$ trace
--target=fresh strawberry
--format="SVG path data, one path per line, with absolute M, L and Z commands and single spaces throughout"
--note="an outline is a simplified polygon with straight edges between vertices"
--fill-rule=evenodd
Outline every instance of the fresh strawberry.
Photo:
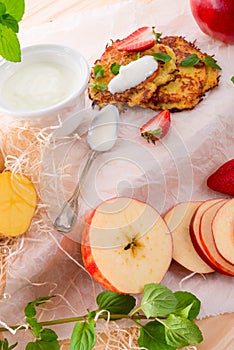
M 117 46 L 117 49 L 121 51 L 143 51 L 150 48 L 155 45 L 156 39 L 155 34 L 153 30 L 153 28 L 146 26 L 138 29 L 128 36 L 122 40 L 121 40 Z
M 234 159 L 231 159 L 225 163 L 220 167 L 211 175 L 208 177 L 207 182 L 207 186 L 211 189 L 218 192 L 229 195 L 234 196 Z
M 160 139 L 166 135 L 169 129 L 171 120 L 170 119 L 170 112 L 169 110 L 165 110 L 163 111 L 162 111 L 156 115 L 141 127 L 140 130 L 141 136 L 144 137 L 149 143 L 150 141 L 154 144 L 156 143 L 154 142 Z

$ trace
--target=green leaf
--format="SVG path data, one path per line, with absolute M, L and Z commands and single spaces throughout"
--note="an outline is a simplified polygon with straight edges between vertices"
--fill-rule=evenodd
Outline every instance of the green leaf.
M 15 62 L 19 62 L 21 59 L 21 51 L 19 42 L 16 33 L 11 29 L 4 25 L 0 24 L 0 55 L 3 57 L 7 60 Z
M 201 331 L 195 323 L 187 319 L 176 316 L 172 314 L 172 315 L 167 316 L 169 317 L 164 321 L 165 327 L 165 336 L 167 344 L 174 346 L 178 348 L 182 348 L 186 346 L 193 345 L 200 343 L 203 339 Z
M 195 296 L 191 293 L 183 291 L 178 291 L 174 293 L 174 294 L 178 301 L 178 303 L 175 311 L 174 314 L 183 317 L 187 318 L 191 320 L 195 319 L 199 313 L 201 304 L 200 300 Z
M 100 77 L 103 77 L 104 73 L 104 67 L 101 65 L 95 65 L 94 70 L 94 75 L 96 79 Z
M 40 333 L 41 340 L 49 342 L 51 342 L 58 339 L 58 337 L 56 333 L 52 330 L 47 328 L 44 328 Z
M 17 345 L 17 343 L 16 343 L 12 345 L 10 347 L 7 339 L 3 339 L 5 340 L 0 340 L 0 350 L 10 350 L 16 347 Z
M 212 57 L 208 56 L 206 56 L 203 61 L 209 66 L 212 68 L 219 70 L 223 69 L 216 63 L 216 62 Z
M 153 56 L 156 61 L 161 61 L 165 63 L 170 61 L 171 60 L 171 56 L 167 54 L 163 53 L 153 53 Z
M 163 285 L 151 283 L 152 284 L 146 284 L 144 288 L 144 291 L 141 304 L 140 307 L 148 318 L 150 317 L 165 316 L 173 312 L 175 309 L 178 302 L 172 291 Z
M 122 65 L 117 64 L 119 63 L 114 62 L 111 66 L 110 68 L 111 72 L 115 75 L 118 75 L 119 74 L 119 70 L 121 66 Z
M 70 350 L 92 350 L 96 342 L 96 336 L 94 328 L 94 322 L 89 323 L 85 322 L 79 322 L 77 323 L 76 323 L 73 329 L 73 330 L 70 343 Z
M 171 346 L 166 343 L 165 334 L 165 330 L 164 325 L 163 325 L 157 321 L 152 321 L 141 327 L 140 332 L 140 336 L 138 339 L 138 344 L 139 346 L 149 350 L 176 350 L 176 346 Z
M 233 77 L 232 75 L 231 80 L 234 85 L 234 76 Z
M 27 344 L 26 349 L 27 350 L 59 350 L 59 344 L 57 340 L 51 342 L 47 342 L 42 340 L 36 340 L 35 342 L 31 342 Z
M 201 61 L 200 60 L 200 59 L 197 54 L 190 54 L 192 55 L 188 56 L 180 62 L 180 64 L 181 66 L 186 67 L 194 66 Z
M 30 325 L 33 332 L 36 338 L 39 338 L 40 337 L 40 333 L 42 329 L 42 326 L 38 324 L 37 319 L 32 317 L 27 317 L 26 320 L 26 322 Z
M 108 291 L 104 291 L 98 295 L 96 301 L 100 310 L 106 310 L 110 312 L 110 314 L 123 314 L 127 315 L 135 306 L 136 302 L 135 298 L 129 295 L 115 293 L 115 292 Z
M 17 21 L 12 16 L 8 14 L 5 14 L 0 17 L 0 22 L 4 25 L 11 29 L 16 33 L 18 33 L 19 29 L 19 26 Z
M 17 22 L 18 22 L 22 19 L 25 9 L 25 1 L 23 0 L 1 0 L 2 3 L 5 4 L 6 8 L 6 13 L 10 14 L 13 18 L 14 17 Z
M 40 305 L 41 304 L 42 304 L 54 297 L 55 296 L 43 296 L 45 297 L 40 297 L 28 303 L 24 310 L 25 316 L 28 317 L 34 317 L 36 315 L 36 311 L 35 307 Z
M 0 2 L 0 15 L 1 17 L 4 13 L 5 15 L 6 9 L 6 7 L 4 3 Z M 1 342 L 0 344 L 1 346 Z
M 93 83 L 95 84 L 90 84 L 91 89 L 92 88 L 96 88 L 98 90 L 103 91 L 107 90 L 107 86 L 105 84 Z

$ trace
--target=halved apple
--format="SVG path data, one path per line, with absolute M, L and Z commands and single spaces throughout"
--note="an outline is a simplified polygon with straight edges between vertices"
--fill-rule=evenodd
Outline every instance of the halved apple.
M 167 212 L 164 218 L 171 232 L 173 240 L 173 259 L 186 268 L 191 271 L 199 273 L 209 273 L 213 272 L 213 269 L 203 261 L 203 259 L 199 256 L 194 247 L 190 235 L 190 226 L 191 220 L 195 212 L 199 206 L 203 202 L 183 202 L 178 204 L 171 209 Z
M 82 244 L 81 248 L 84 265 L 93 278 L 105 288 L 116 292 L 125 293 L 142 293 L 145 284 L 153 282 L 160 283 L 168 269 L 171 263 L 172 257 L 172 238 L 169 230 L 164 220 L 154 208 L 147 204 L 131 198 L 125 197 L 113 198 L 101 203 L 93 212 L 87 221 L 82 236 Z
M 233 265 L 234 269 L 234 198 L 227 201 L 224 205 L 220 207 L 215 216 L 212 223 L 212 230 L 215 242 L 217 249 L 224 259 L 226 259 L 229 263 Z
M 222 208 L 228 200 L 224 200 L 214 204 L 207 209 L 203 214 L 200 221 L 200 227 L 199 231 L 201 244 L 204 250 L 206 255 L 210 261 L 215 270 L 219 272 L 227 275 L 234 276 L 234 265 L 231 264 L 226 260 L 222 257 L 217 249 L 214 238 L 212 228 L 212 223 L 218 212 L 220 208 Z M 223 236 L 224 242 L 225 240 L 225 236 Z

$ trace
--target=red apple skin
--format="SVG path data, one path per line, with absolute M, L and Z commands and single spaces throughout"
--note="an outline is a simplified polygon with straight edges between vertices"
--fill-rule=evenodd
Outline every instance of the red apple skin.
M 190 5 L 193 16 L 201 30 L 206 34 L 210 36 L 215 39 L 219 40 L 227 44 L 234 44 L 234 0 L 190 0 Z
M 93 217 L 95 213 L 94 209 L 87 221 L 87 222 L 84 233 L 82 237 L 82 242 L 81 249 L 83 262 L 85 267 L 92 277 L 103 287 L 108 290 L 121 294 L 122 292 L 120 291 L 116 288 L 102 275 L 97 266 L 92 256 L 92 254 L 89 239 L 88 228 L 91 223 Z

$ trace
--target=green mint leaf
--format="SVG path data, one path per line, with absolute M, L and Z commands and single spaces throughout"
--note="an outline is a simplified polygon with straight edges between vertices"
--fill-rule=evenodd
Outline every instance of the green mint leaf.
M 0 2 L 0 16 L 1 16 L 6 13 L 6 7 L 4 3 Z M 1 346 L 1 342 L 0 344 Z
M 93 83 L 95 84 L 90 84 L 91 89 L 92 88 L 96 88 L 98 90 L 103 91 L 107 90 L 107 86 L 105 84 Z
M 161 61 L 165 63 L 170 61 L 171 60 L 171 56 L 167 54 L 163 53 L 153 53 L 153 56 L 156 61 Z
M 27 344 L 26 349 L 27 350 L 59 350 L 59 344 L 57 340 L 56 341 L 48 342 L 41 340 L 36 340 L 35 342 L 31 342 Z
M 115 293 L 115 292 L 108 291 L 104 291 L 98 295 L 96 301 L 100 310 L 106 310 L 110 312 L 110 314 L 123 314 L 127 315 L 135 306 L 136 302 L 135 298 L 129 295 Z
M 41 340 L 48 342 L 51 342 L 58 339 L 58 337 L 56 333 L 52 330 L 47 328 L 44 328 L 40 333 Z
M 201 303 L 199 299 L 191 293 L 183 291 L 178 291 L 174 293 L 174 294 L 178 301 L 178 303 L 176 309 L 174 313 L 175 315 L 187 318 L 190 320 L 194 320 L 198 315 L 200 310 Z
M 234 85 L 234 76 L 233 77 L 232 75 L 231 80 Z
M 1 4 L 2 2 L 6 7 L 6 13 L 10 14 L 18 23 L 22 18 L 25 10 L 25 1 L 23 0 L 1 0 Z
M 206 56 L 203 61 L 209 66 L 212 68 L 219 70 L 223 69 L 216 63 L 216 62 L 212 57 L 208 56 Z
M 165 334 L 165 329 L 164 325 L 163 325 L 157 321 L 152 321 L 141 327 L 140 331 L 140 335 L 138 339 L 138 345 L 143 348 L 150 350 L 176 350 L 176 346 L 171 346 L 166 343 Z
M 11 350 L 15 348 L 18 344 L 19 343 L 16 343 L 8 347 L 8 350 Z
M 191 54 L 191 55 L 182 60 L 180 63 L 181 66 L 186 67 L 194 66 L 201 61 L 200 60 L 200 59 L 197 54 Z
M 172 314 L 168 316 L 168 318 L 163 322 L 165 325 L 165 336 L 167 344 L 178 348 L 182 348 L 186 346 L 193 345 L 200 343 L 203 339 L 202 334 L 200 330 L 196 324 L 191 321 L 187 319 L 176 316 Z
M 3 339 L 5 340 L 0 340 L 0 350 L 10 350 L 16 347 L 17 345 L 17 343 L 16 343 L 12 345 L 10 347 L 7 339 Z
M 34 317 L 36 314 L 36 309 L 33 302 L 29 302 L 31 303 L 28 303 L 24 310 L 25 316 L 29 318 Z
M 11 29 L 16 33 L 18 33 L 19 29 L 19 26 L 17 21 L 12 16 L 8 14 L 5 14 L 0 17 L 0 22 L 4 25 Z
M 70 343 L 70 350 L 92 350 L 96 342 L 96 336 L 94 328 L 94 322 L 88 322 L 90 323 L 84 322 L 80 322 L 76 323 L 73 329 L 73 330 Z
M 96 79 L 100 77 L 103 77 L 104 73 L 104 67 L 101 65 L 96 65 L 94 68 L 94 75 Z
M 55 296 L 43 296 L 45 297 L 40 297 L 28 303 L 24 310 L 25 316 L 28 317 L 34 317 L 36 315 L 36 311 L 35 307 L 40 305 L 41 304 L 42 304 L 54 297 Z
M 42 326 L 38 324 L 37 319 L 32 317 L 28 317 L 27 316 L 26 321 L 31 327 L 32 331 L 34 334 L 36 338 L 39 338 L 40 337 L 40 333 L 42 329 Z
M 111 66 L 110 68 L 111 72 L 115 75 L 118 75 L 119 74 L 119 70 L 121 66 L 122 65 L 117 64 L 119 63 L 114 62 Z
M 164 316 L 168 315 L 174 311 L 178 302 L 172 291 L 166 287 L 162 285 L 154 283 L 145 285 L 142 300 L 140 307 L 145 314 L 147 318 L 151 317 Z
M 21 59 L 21 51 L 19 42 L 16 33 L 11 29 L 4 25 L 0 24 L 0 55 L 7 60 L 15 62 L 19 62 Z

